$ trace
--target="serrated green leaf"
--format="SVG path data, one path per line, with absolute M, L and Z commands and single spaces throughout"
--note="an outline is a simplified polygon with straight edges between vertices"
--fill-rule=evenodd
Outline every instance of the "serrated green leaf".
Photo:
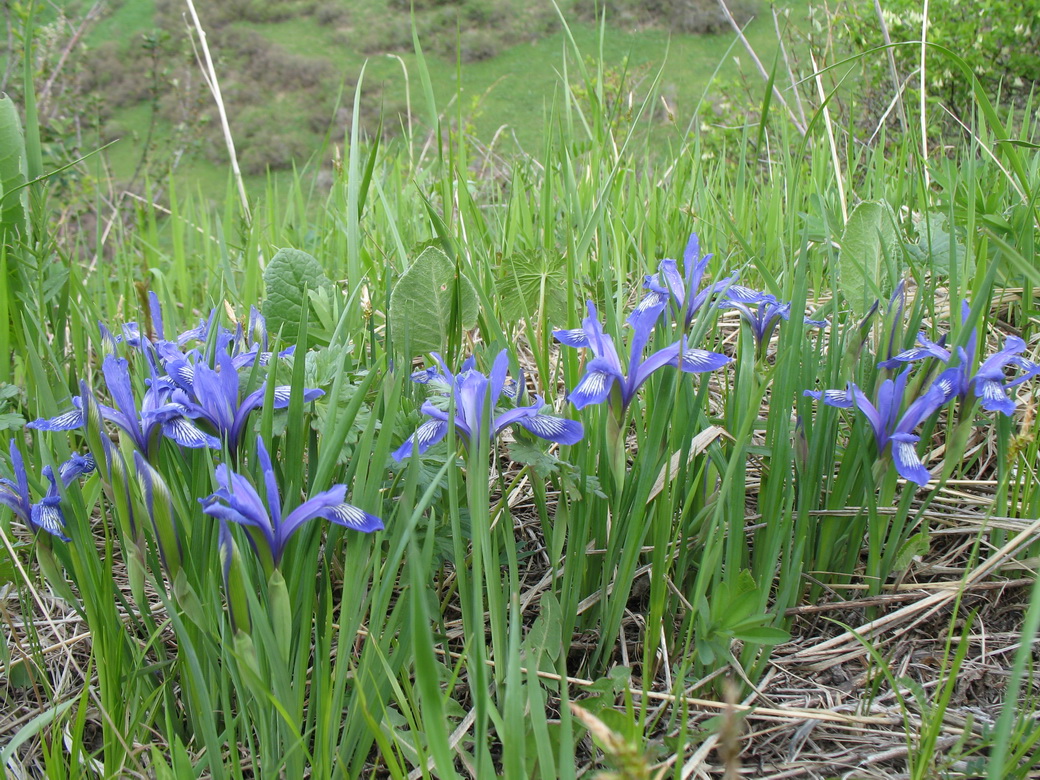
M 965 258 L 964 244 L 947 230 L 948 219 L 946 215 L 933 213 L 916 225 L 916 232 L 919 238 L 919 243 L 911 246 L 911 257 L 919 261 L 927 272 L 948 275 L 952 262 L 959 266 Z M 974 263 L 970 263 L 962 272 L 970 276 L 974 274 Z
M 450 330 L 453 326 L 468 329 L 475 324 L 479 312 L 476 292 L 467 278 L 456 275 L 456 268 L 443 251 L 433 246 L 425 250 L 408 268 L 395 285 L 390 297 L 388 321 L 397 342 L 408 347 L 412 355 L 445 349 Z
M 314 309 L 309 294 L 317 292 L 326 292 L 331 300 L 336 291 L 335 286 L 327 277 L 318 261 L 306 252 L 290 248 L 283 248 L 274 255 L 264 272 L 266 296 L 263 306 L 263 313 L 266 318 L 269 332 L 273 334 L 281 333 L 282 344 L 295 344 L 298 340 L 304 305 L 311 307 L 307 320 L 321 321 Z
M 554 456 L 542 450 L 537 444 L 521 441 L 513 441 L 508 446 L 509 456 L 513 461 L 531 467 L 539 478 L 543 479 L 559 470 L 559 460 Z
M 499 285 L 501 312 L 504 318 L 513 320 L 536 315 L 540 312 L 546 321 L 560 322 L 565 320 L 567 303 L 566 288 L 567 278 L 563 257 L 559 253 L 549 254 L 543 252 L 535 254 L 521 253 L 508 256 L 501 262 Z
M 841 292 L 857 317 L 862 318 L 876 300 L 884 298 L 885 279 L 883 275 L 885 256 L 894 257 L 898 246 L 891 207 L 882 201 L 860 203 L 852 212 L 845 227 L 838 256 L 838 275 Z

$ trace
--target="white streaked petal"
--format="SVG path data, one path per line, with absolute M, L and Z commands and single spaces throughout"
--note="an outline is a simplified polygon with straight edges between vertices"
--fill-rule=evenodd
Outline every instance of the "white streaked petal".
M 670 297 L 667 293 L 663 293 L 651 290 L 640 301 L 631 314 L 641 314 L 659 307 L 667 303 Z
M 581 409 L 588 405 L 602 402 L 606 397 L 615 378 L 614 374 L 598 371 L 587 371 L 579 382 L 570 393 L 569 399 L 576 408 Z
M 982 383 L 982 391 L 981 396 L 983 400 L 994 402 L 1007 401 L 1006 395 L 1001 384 L 994 381 L 987 381 Z
M 583 428 L 580 422 L 552 416 L 539 414 L 533 416 L 520 418 L 517 422 L 524 428 L 539 437 L 562 444 L 573 444 L 580 440 L 583 435 Z
M 921 462 L 917 454 L 915 444 L 918 437 L 909 437 L 905 440 L 892 439 L 892 455 L 898 473 L 904 478 L 919 485 L 926 485 L 930 478 L 930 474 Z
M 577 328 L 573 329 L 567 329 L 554 331 L 553 335 L 556 340 L 568 346 L 579 348 L 586 348 L 590 347 L 590 341 L 586 331 L 582 328 Z
M 194 367 L 186 361 L 178 361 L 167 366 L 167 370 L 176 383 L 182 387 L 193 387 L 195 374 Z
M 733 361 L 731 357 L 701 349 L 687 349 L 683 352 L 680 367 L 684 372 L 706 372 L 715 370 L 724 366 Z
M 382 521 L 378 518 L 350 504 L 343 503 L 329 509 L 324 516 L 331 521 L 343 526 L 359 531 L 367 533 L 385 528 Z
M 202 448 L 207 447 L 220 448 L 220 441 L 214 437 L 204 432 L 186 418 L 180 417 L 163 423 L 163 434 L 172 439 L 182 446 L 190 448 Z
M 418 445 L 421 452 L 424 448 L 429 446 L 442 435 L 442 428 L 446 428 L 446 423 L 438 420 L 431 420 L 422 424 L 414 433 L 414 439 Z
M 544 415 L 536 415 L 525 420 L 526 426 L 529 430 L 535 431 L 545 435 L 557 435 L 565 431 L 565 420 L 561 418 Z
M 83 415 L 81 410 L 74 409 L 58 415 L 52 418 L 33 421 L 27 424 L 28 428 L 46 431 L 65 431 L 77 429 L 83 426 Z
M 51 503 L 44 501 L 32 507 L 31 523 L 36 526 L 55 536 L 66 538 L 64 534 L 64 517 L 57 502 Z

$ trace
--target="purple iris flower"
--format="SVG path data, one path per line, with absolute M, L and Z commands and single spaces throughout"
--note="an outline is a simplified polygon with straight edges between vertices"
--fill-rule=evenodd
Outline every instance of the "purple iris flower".
M 737 278 L 737 272 L 722 280 L 699 290 L 706 267 L 713 254 L 700 255 L 699 240 L 695 233 L 691 233 L 684 255 L 685 276 L 680 276 L 675 259 L 661 259 L 657 274 L 646 274 L 644 285 L 648 292 L 632 312 L 627 322 L 634 327 L 643 327 L 648 320 L 651 327 L 655 324 L 665 306 L 671 301 L 674 320 L 681 323 L 683 330 L 688 330 L 697 312 L 712 295 L 729 287 Z
M 850 382 L 845 390 L 805 391 L 805 395 L 821 400 L 827 405 L 845 409 L 856 407 L 863 413 L 872 427 L 880 455 L 890 443 L 893 461 L 900 476 L 919 485 L 925 485 L 931 477 L 916 453 L 916 445 L 920 437 L 910 433 L 920 424 L 943 405 L 953 394 L 954 384 L 946 372 L 922 395 L 911 402 L 900 417 L 899 412 L 905 400 L 907 380 L 911 369 L 906 369 L 894 379 L 885 379 L 878 392 L 877 406 L 871 403 L 859 387 Z
M 429 399 L 423 404 L 421 411 L 432 419 L 422 424 L 392 456 L 398 463 L 413 454 L 422 454 L 445 437 L 452 424 L 465 442 L 485 436 L 490 441 L 509 425 L 517 424 L 536 436 L 554 442 L 567 445 L 574 444 L 583 437 L 583 428 L 580 422 L 543 414 L 544 400 L 536 395 L 529 406 L 518 406 L 495 416 L 495 407 L 505 392 L 508 367 L 508 352 L 504 349 L 495 359 L 490 375 L 486 376 L 475 370 L 472 356 L 465 361 L 459 374 L 455 376 L 448 370 L 439 354 L 431 353 L 441 370 L 429 369 L 413 373 L 413 380 L 440 389 L 454 398 L 454 418 Z M 484 433 L 483 426 L 485 409 L 491 426 Z
M 240 399 L 241 390 L 239 376 L 232 357 L 225 352 L 218 352 L 216 362 L 217 370 L 212 369 L 202 360 L 193 365 L 178 361 L 170 365 L 170 375 L 177 380 L 178 388 L 171 393 L 171 401 L 184 407 L 188 416 L 206 421 L 227 443 L 230 451 L 234 453 L 241 442 L 249 414 L 263 404 L 267 386 L 266 381 L 255 391 Z M 277 386 L 274 390 L 274 409 L 286 408 L 290 403 L 291 386 Z M 303 389 L 304 401 L 309 402 L 324 395 L 324 391 L 320 389 Z
M 208 356 L 225 352 L 229 354 L 236 369 L 250 368 L 256 361 L 262 366 L 268 364 L 273 354 L 268 348 L 269 341 L 265 318 L 256 308 L 251 306 L 247 327 L 243 329 L 241 323 L 237 323 L 235 332 L 216 324 L 217 309 L 212 310 L 209 321 L 201 321 L 198 326 L 182 335 L 178 342 L 181 346 L 188 341 L 193 340 L 209 345 L 211 333 L 215 330 L 213 350 L 206 350 L 205 354 L 206 362 L 211 362 Z M 294 354 L 295 346 L 291 346 L 277 354 L 280 358 Z M 197 357 L 203 354 L 199 351 L 194 349 L 191 353 Z M 183 358 L 187 356 L 178 354 L 172 359 Z
M 108 353 L 114 353 L 118 343 L 125 342 L 134 348 L 143 348 L 147 345 L 165 341 L 164 328 L 161 307 L 157 295 L 152 291 L 148 292 L 148 305 L 151 321 L 151 338 L 144 335 L 138 322 L 128 322 L 123 325 L 121 334 L 113 334 L 102 322 L 98 323 L 102 340 Z
M 919 332 L 917 338 L 917 346 L 906 350 L 878 363 L 878 368 L 891 369 L 899 367 L 900 365 L 925 359 L 930 357 L 938 359 L 943 363 L 948 363 L 951 358 L 951 352 L 945 348 L 945 335 L 937 342 L 931 341 L 925 332 Z M 960 352 L 974 352 L 975 336 L 975 331 L 972 331 L 968 349 L 959 348 Z
M 274 567 L 278 567 L 287 544 L 292 536 L 305 523 L 319 517 L 347 528 L 367 533 L 383 529 L 384 525 L 379 518 L 345 502 L 346 486 L 341 484 L 316 494 L 282 517 L 282 502 L 269 454 L 264 446 L 262 438 L 258 436 L 256 447 L 267 505 L 247 478 L 234 472 L 225 464 L 218 465 L 214 473 L 219 489 L 205 499 L 199 499 L 205 513 L 222 521 L 238 523 L 246 527 L 258 553 L 257 539 L 262 540 L 271 558 Z
M 773 333 L 781 320 L 787 321 L 790 317 L 791 304 L 782 302 L 771 294 L 755 291 L 739 285 L 732 285 L 726 288 L 723 298 L 715 306 L 719 308 L 736 308 L 741 317 L 750 327 L 759 355 L 764 354 Z M 825 320 L 813 320 L 805 317 L 805 323 L 817 327 L 827 327 L 829 323 Z
M 38 503 L 32 503 L 23 458 L 13 438 L 10 444 L 10 457 L 15 481 L 0 477 L 0 504 L 8 506 L 22 522 L 31 527 L 43 530 L 67 542 L 71 540 L 64 533 L 65 520 L 60 505 L 61 499 L 53 469 L 49 466 L 44 466 L 43 475 L 50 483 L 46 494 Z M 73 454 L 71 458 L 59 466 L 58 478 L 66 488 L 78 477 L 94 470 L 95 464 L 92 457 Z
M 1008 416 L 1013 415 L 1017 403 L 1008 395 L 1008 390 L 1040 374 L 1040 365 L 1021 356 L 1027 347 L 1023 339 L 1016 336 L 1008 336 L 1002 349 L 985 359 L 974 375 L 969 374 L 970 356 L 974 354 L 977 340 L 977 332 L 974 328 L 969 335 L 966 347 L 956 347 L 954 352 L 959 360 L 958 364 L 942 374 L 955 384 L 953 394 L 965 401 L 970 390 L 980 400 L 982 407 L 988 411 L 1002 413 Z M 890 368 L 932 357 L 945 364 L 949 364 L 953 356 L 944 346 L 945 336 L 937 342 L 932 341 L 922 331 L 917 338 L 918 347 L 908 349 L 877 365 L 882 368 Z M 1014 379 L 1007 381 L 1005 373 L 1008 366 L 1017 366 L 1022 372 Z M 966 321 L 970 313 L 970 307 L 967 302 L 962 302 L 962 321 Z
M 639 388 L 656 371 L 665 366 L 674 366 L 687 373 L 700 373 L 716 370 L 733 361 L 732 357 L 687 346 L 685 337 L 643 359 L 644 350 L 654 327 L 654 318 L 643 316 L 629 319 L 633 329 L 627 374 L 622 364 L 612 338 L 601 327 L 594 304 L 587 301 L 588 315 L 578 329 L 555 331 L 553 335 L 559 343 L 578 348 L 591 348 L 595 357 L 587 363 L 584 375 L 567 397 L 578 409 L 607 400 L 613 391 L 617 392 L 622 413 L 629 406 Z
M 265 318 L 255 307 L 251 307 L 247 331 L 239 323 L 235 333 L 220 327 L 215 337 L 215 349 L 213 354 L 230 354 L 231 363 L 236 370 L 252 367 L 256 363 L 262 366 L 268 365 L 274 354 L 268 350 L 268 337 Z M 195 394 L 193 389 L 195 365 L 201 362 L 209 362 L 200 350 L 194 349 L 185 354 L 178 354 L 166 363 L 166 370 L 173 382 L 190 395 Z M 209 322 L 200 323 L 196 337 L 203 342 L 208 341 L 208 334 L 215 322 L 212 315 Z M 295 346 L 291 346 L 277 353 L 277 357 L 289 357 L 295 352 Z
M 1008 416 L 1013 415 L 1016 405 L 1015 401 L 1008 395 L 1008 390 L 1040 374 L 1040 365 L 1023 357 L 1019 354 L 1027 348 L 1025 342 L 1017 336 L 1007 336 L 1004 348 L 984 360 L 974 375 L 969 375 L 966 367 L 968 358 L 963 349 L 958 349 L 962 362 L 959 375 L 960 383 L 955 392 L 964 400 L 970 388 L 979 399 L 983 408 L 989 411 L 1002 413 Z M 1016 366 L 1023 371 L 1019 376 L 1009 381 L 1005 381 L 1005 369 L 1009 366 Z
M 171 399 L 172 387 L 167 379 L 155 376 L 154 370 L 139 411 L 133 392 L 127 361 L 110 354 L 104 358 L 102 369 L 109 392 L 115 404 L 115 408 L 98 404 L 102 417 L 115 424 L 129 436 L 138 450 L 150 458 L 154 456 L 158 432 L 188 448 L 220 447 L 220 440 L 203 432 L 190 418 L 192 415 L 187 407 Z M 75 408 L 50 419 L 41 419 L 28 423 L 28 428 L 52 432 L 74 430 L 84 425 L 81 397 L 74 397 L 72 401 Z

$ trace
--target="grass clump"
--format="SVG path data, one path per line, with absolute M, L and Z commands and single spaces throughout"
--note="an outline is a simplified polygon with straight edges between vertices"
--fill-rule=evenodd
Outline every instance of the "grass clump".
M 941 772 L 1027 778 L 1035 765 L 1033 646 L 1040 610 L 1033 567 L 1040 531 L 1034 410 L 1037 381 L 1035 125 L 1021 121 L 1021 144 L 1006 143 L 1003 105 L 976 91 L 977 122 L 948 155 L 914 134 L 858 138 L 844 72 L 832 67 L 802 80 L 794 51 L 782 49 L 741 125 L 701 129 L 698 113 L 667 125 L 663 159 L 652 152 L 664 74 L 590 56 L 567 25 L 556 100 L 548 102 L 538 154 L 498 157 L 468 134 L 460 84 L 449 106 L 440 102 L 420 35 L 413 42 L 416 115 L 395 140 L 364 132 L 365 77 L 345 101 L 352 119 L 325 190 L 306 174 L 237 189 L 215 208 L 169 176 L 151 183 L 163 189 L 102 228 L 109 203 L 97 195 L 95 231 L 75 231 L 43 159 L 31 61 L 20 107 L 0 101 L 0 127 L 17 153 L 0 157 L 3 294 L 0 298 L 0 377 L 7 415 L 0 564 L 16 586 L 3 591 L 2 684 L 16 714 L 3 721 L 2 762 L 13 774 L 564 777 L 609 769 L 626 776 L 734 776 L 743 762 L 773 775 L 841 773 L 850 761 L 872 777 Z M 632 71 L 643 87 L 619 98 Z M 254 114 L 258 135 L 273 122 Z

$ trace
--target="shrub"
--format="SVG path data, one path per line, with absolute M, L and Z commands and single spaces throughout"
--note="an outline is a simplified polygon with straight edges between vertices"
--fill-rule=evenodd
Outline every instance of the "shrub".
M 348 9 L 337 2 L 325 2 L 318 6 L 314 12 L 314 18 L 317 23 L 323 26 L 340 25 L 347 23 L 349 16 Z
M 411 24 L 407 18 L 402 16 L 392 16 L 376 24 L 369 24 L 359 30 L 359 37 L 355 45 L 364 54 L 369 55 L 388 52 L 411 51 L 413 47 Z
M 460 32 L 459 47 L 462 62 L 470 63 L 489 59 L 497 54 L 499 47 L 499 42 L 496 35 L 490 31 L 482 29 L 467 29 Z
M 457 5 L 459 0 L 387 0 L 387 5 L 390 9 L 406 13 L 410 13 L 413 8 L 416 12 L 425 11 L 439 7 L 449 5 Z
M 313 139 L 306 131 L 294 129 L 283 130 L 273 126 L 268 117 L 268 121 L 256 128 L 256 133 L 250 138 L 246 147 L 240 156 L 240 164 L 243 172 L 249 175 L 263 175 L 268 169 L 274 170 L 291 168 L 294 161 L 306 160 L 314 149 Z
M 663 27 L 690 34 L 718 32 L 727 28 L 729 23 L 717 0 L 575 0 L 574 12 L 580 19 L 595 20 L 605 9 L 608 22 L 622 26 L 648 27 L 653 26 Z M 751 18 L 758 4 L 752 0 L 732 0 L 727 4 L 738 23 L 743 24 Z
M 932 0 L 929 7 L 928 41 L 950 49 L 965 61 L 991 97 L 999 93 L 1006 99 L 1018 100 L 1028 95 L 1040 78 L 1040 0 L 970 0 Z M 884 41 L 873 0 L 849 0 L 845 8 L 836 7 L 831 16 L 832 26 L 847 51 L 855 52 L 883 45 Z M 972 104 L 972 82 L 942 53 L 932 49 L 926 60 L 925 85 L 930 96 L 940 99 L 956 115 L 963 118 Z M 920 41 L 923 19 L 919 0 L 887 0 L 882 15 L 893 43 Z M 882 52 L 862 60 L 865 90 L 874 97 L 873 112 L 877 117 L 891 99 L 894 91 L 887 57 Z M 898 78 L 909 81 L 911 92 L 920 87 L 920 47 L 911 45 L 892 47 Z

